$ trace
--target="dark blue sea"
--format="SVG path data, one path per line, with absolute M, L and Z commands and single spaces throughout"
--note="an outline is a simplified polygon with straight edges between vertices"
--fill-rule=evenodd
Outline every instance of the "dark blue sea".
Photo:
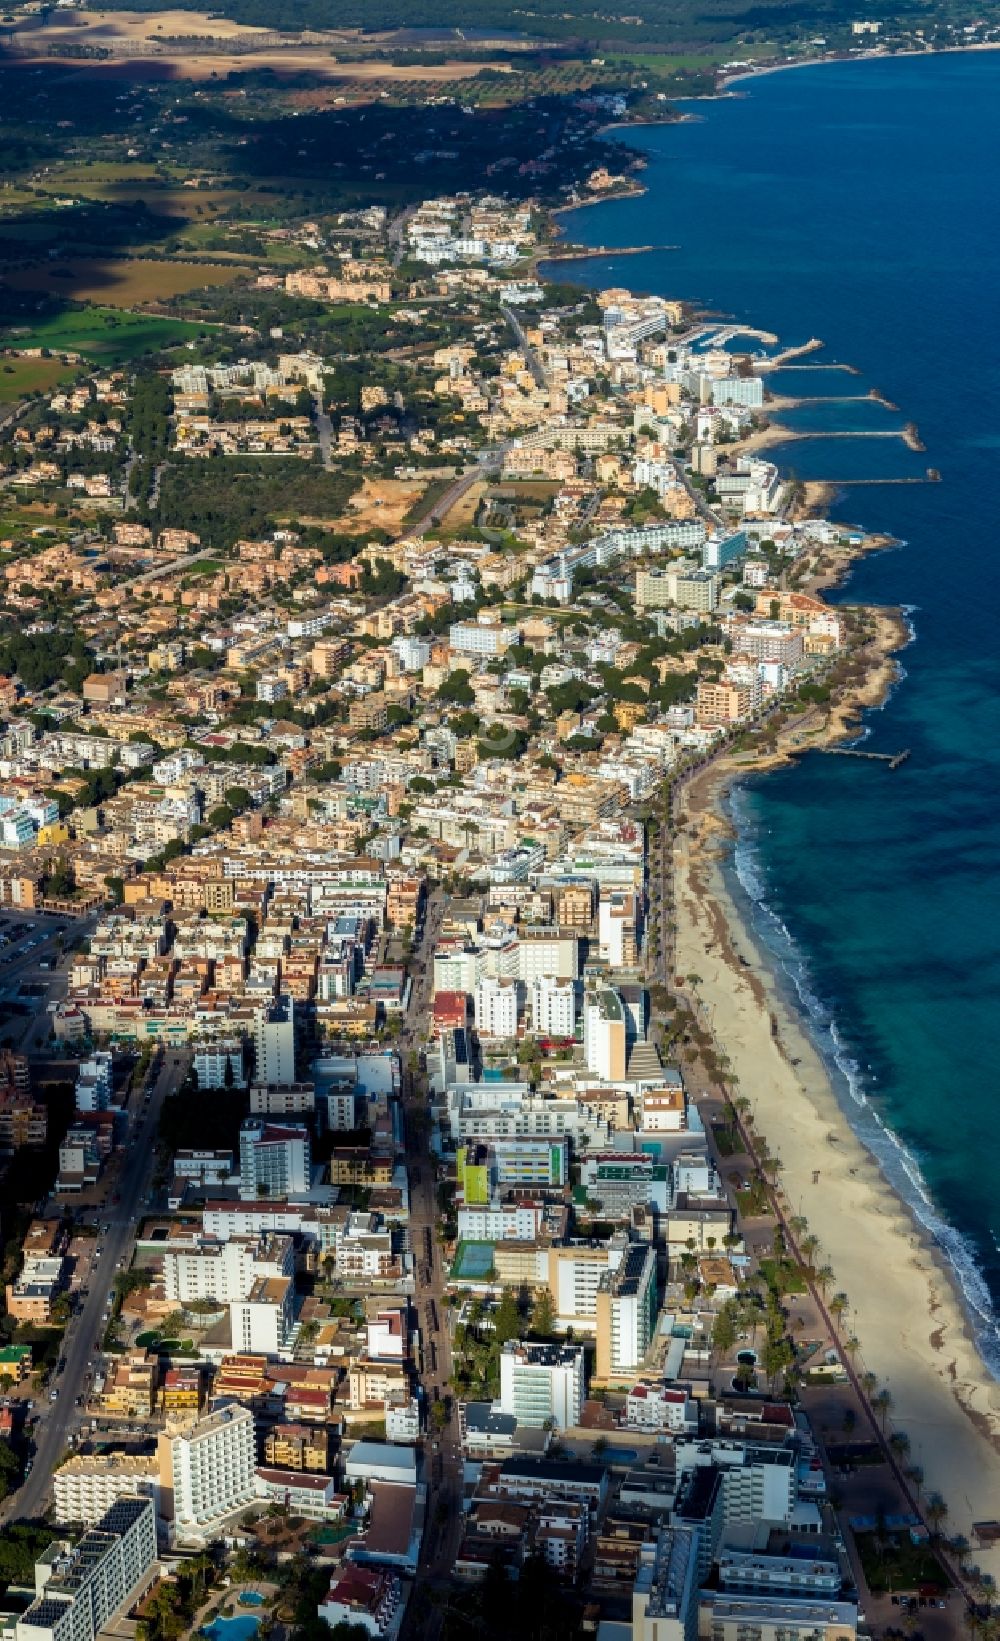
M 733 866 L 757 929 L 811 1019 L 853 1121 L 955 1264 L 993 1372 L 1000 1374 L 1000 800 L 1000 535 L 993 482 L 1000 474 L 1000 53 L 987 52 L 817 66 L 743 82 L 731 97 L 689 105 L 690 122 L 622 133 L 648 157 L 645 196 L 592 208 L 563 219 L 571 238 L 596 245 L 671 244 L 677 250 L 575 264 L 574 278 L 684 298 L 800 344 L 815 335 L 827 345 L 807 363 L 850 362 L 861 374 L 813 369 L 771 377 L 779 392 L 837 397 L 879 388 L 900 410 L 845 404 L 802 408 L 789 422 L 821 435 L 790 445 L 776 457 L 803 478 L 884 480 L 920 476 L 928 463 L 941 470 L 941 484 L 868 484 L 840 489 L 833 515 L 901 538 L 905 545 L 862 562 L 836 597 L 909 607 L 914 639 L 901 655 L 906 676 L 867 724 L 870 748 L 913 753 L 901 769 L 818 755 L 738 789 L 732 803 L 741 832 Z M 927 453 L 916 456 L 895 440 L 823 439 L 822 432 L 899 425 L 917 422 Z

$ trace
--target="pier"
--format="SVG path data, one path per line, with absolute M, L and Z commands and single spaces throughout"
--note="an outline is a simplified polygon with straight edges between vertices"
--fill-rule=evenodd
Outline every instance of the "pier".
M 860 748 L 842 747 L 827 747 L 820 749 L 829 755 L 836 755 L 883 763 L 887 764 L 890 771 L 894 771 L 911 756 L 909 747 L 893 754 L 866 750 Z
M 760 341 L 767 345 L 776 345 L 778 341 L 776 333 L 735 324 L 722 327 L 714 335 L 710 335 L 711 345 L 719 347 L 723 346 L 737 337 L 744 336 Z
M 863 478 L 825 479 L 811 482 L 819 482 L 834 488 L 883 485 L 908 485 L 933 483 L 939 481 L 939 475 L 935 476 L 931 471 L 925 476 L 915 476 L 893 477 L 880 479 L 876 478 Z
M 546 263 L 585 260 L 623 256 L 633 256 L 655 252 L 674 252 L 681 248 L 677 245 L 648 245 L 612 247 L 600 245 L 594 247 L 572 246 L 556 251 L 547 251 L 539 260 Z
M 874 402 L 871 395 L 864 395 L 860 394 L 846 395 L 826 395 L 786 398 L 776 396 L 783 408 L 797 408 L 803 406 L 853 404 L 866 404 Z M 818 436 L 824 436 L 821 432 Z
M 757 361 L 757 369 L 762 372 L 785 368 L 791 368 L 788 362 L 823 348 L 824 344 L 822 340 L 814 337 L 804 344 L 787 348 L 772 358 Z
M 860 375 L 860 369 L 850 364 L 827 362 L 818 362 L 805 365 L 788 363 L 782 363 L 776 364 L 772 362 L 769 369 L 786 371 L 807 370 L 843 371 L 853 375 Z M 779 357 L 788 358 L 788 354 Z

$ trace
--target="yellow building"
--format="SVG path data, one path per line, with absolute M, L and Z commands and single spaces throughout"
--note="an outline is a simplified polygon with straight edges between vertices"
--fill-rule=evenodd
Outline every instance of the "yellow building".
M 326 1473 L 328 1457 L 328 1440 L 325 1428 L 311 1428 L 307 1425 L 286 1423 L 274 1426 L 266 1437 L 264 1451 L 267 1464 L 277 1468 L 303 1471 L 313 1473 Z
M 126 1353 L 111 1365 L 104 1389 L 100 1396 L 102 1412 L 128 1417 L 132 1415 L 149 1416 L 154 1406 L 158 1373 L 158 1358 L 148 1355 L 145 1350 L 135 1350 Z
M 201 1398 L 201 1375 L 197 1368 L 170 1368 L 165 1374 L 162 1392 L 162 1403 L 164 1411 L 169 1412 L 189 1411 L 196 1414 L 200 1408 Z
M 613 711 L 615 719 L 620 729 L 627 732 L 645 719 L 649 707 L 644 703 L 626 701 L 614 702 Z
M 391 1184 L 393 1167 L 392 1158 L 358 1148 L 340 1146 L 333 1151 L 330 1161 L 330 1183 L 338 1185 L 361 1185 L 366 1186 Z
M 42 846 L 59 846 L 70 842 L 70 833 L 68 825 L 62 821 L 55 821 L 40 827 L 37 836 L 37 845 Z

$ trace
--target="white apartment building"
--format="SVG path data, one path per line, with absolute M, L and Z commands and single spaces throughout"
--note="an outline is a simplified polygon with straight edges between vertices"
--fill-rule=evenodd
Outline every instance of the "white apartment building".
M 520 1199 L 509 1203 L 493 1202 L 487 1204 L 461 1206 L 458 1211 L 458 1236 L 460 1240 L 487 1241 L 534 1241 L 541 1231 L 544 1221 L 544 1205 L 540 1202 Z
M 561 979 L 551 975 L 544 975 L 532 981 L 531 988 L 532 1020 L 535 1036 L 554 1038 L 571 1038 L 575 1035 L 576 1015 L 576 983 L 571 979 Z
M 524 931 L 516 942 L 516 977 L 527 986 L 536 980 L 546 976 L 558 979 L 577 979 L 579 971 L 579 940 L 576 932 Z
M 253 1415 L 247 1407 L 228 1405 L 187 1427 L 159 1435 L 157 1446 L 163 1514 L 175 1539 L 207 1537 L 217 1532 L 226 1518 L 255 1499 L 256 1446 Z
M 329 1476 L 279 1468 L 261 1467 L 256 1472 L 255 1484 L 258 1497 L 282 1508 L 290 1514 L 318 1521 L 334 1521 L 342 1519 L 345 1507 L 345 1498 L 338 1493 L 336 1480 Z
M 334 1253 L 338 1274 L 343 1279 L 359 1280 L 399 1274 L 399 1258 L 394 1250 L 392 1232 L 383 1228 L 380 1215 L 366 1211 L 351 1212 L 346 1224 L 336 1226 L 333 1237 Z
M 430 661 L 431 645 L 426 639 L 413 635 L 401 635 L 392 640 L 391 647 L 398 659 L 401 667 L 404 671 L 419 671 Z
M 54 1516 L 58 1524 L 95 1526 L 121 1498 L 147 1498 L 152 1501 L 155 1515 L 160 1513 L 158 1462 L 155 1456 L 113 1453 L 105 1455 L 74 1454 L 53 1474 Z
M 627 1242 L 623 1235 L 617 1235 L 608 1243 L 576 1243 L 550 1248 L 548 1259 L 548 1285 L 558 1326 L 562 1330 L 572 1327 L 575 1331 L 593 1333 L 596 1327 L 597 1297 L 601 1283 L 609 1271 L 615 1269 L 623 1256 Z
M 721 1471 L 725 1524 L 768 1522 L 789 1526 L 798 1498 L 797 1473 L 797 1455 L 792 1449 L 748 1444 L 741 1440 L 706 1440 L 677 1440 L 675 1447 L 676 1474 L 678 1482 L 695 1466 L 713 1465 Z
M 732 632 L 733 656 L 749 656 L 760 662 L 779 663 L 791 670 L 801 662 L 803 654 L 803 635 L 801 630 L 781 621 L 760 620 L 734 625 Z
M 463 654 L 492 658 L 505 653 L 507 649 L 520 641 L 520 628 L 482 617 L 478 620 L 453 623 L 449 630 L 449 645 L 453 650 Z
M 488 976 L 479 981 L 475 995 L 475 1024 L 481 1037 L 513 1040 L 517 1036 L 519 988 L 518 982 L 511 979 L 500 979 Z
M 131 1497 L 120 1499 L 73 1548 L 58 1542 L 47 1550 L 35 1565 L 36 1600 L 15 1623 L 15 1641 L 92 1641 L 143 1594 L 153 1578 L 157 1554 L 156 1522 L 151 1500 Z
M 310 1187 L 311 1150 L 308 1130 L 301 1124 L 280 1125 L 252 1118 L 243 1123 L 240 1133 L 240 1194 L 244 1199 L 255 1200 L 265 1196 L 271 1199 L 286 1199 L 295 1194 L 307 1193 Z
M 112 1070 L 112 1054 L 107 1051 L 97 1050 L 80 1066 L 76 1082 L 75 1095 L 76 1109 L 81 1112 L 93 1113 L 106 1111 L 110 1107 L 113 1081 Z
M 649 1244 L 636 1242 L 628 1245 L 619 1264 L 602 1279 L 596 1299 L 596 1371 L 599 1378 L 606 1379 L 634 1373 L 641 1368 L 655 1332 L 657 1312 L 656 1256 L 654 1248 Z
M 367 1356 L 369 1360 L 403 1362 L 409 1356 L 409 1331 L 406 1304 L 386 1306 L 367 1322 Z
M 621 1081 L 625 1078 L 627 1061 L 625 1011 L 618 993 L 610 986 L 588 990 L 584 1002 L 584 1055 L 588 1069 L 605 1082 Z
M 419 1442 L 421 1433 L 421 1421 L 420 1404 L 415 1397 L 411 1397 L 406 1403 L 398 1405 L 386 1402 L 384 1411 L 387 1442 L 409 1444 Z
M 599 950 L 601 956 L 615 969 L 634 967 L 638 958 L 639 913 L 636 894 L 628 892 L 612 892 L 601 896 L 598 918 Z
M 254 1039 L 255 1055 L 255 1081 L 267 1084 L 287 1084 L 295 1082 L 295 1053 L 294 1004 L 291 997 L 284 996 L 273 1007 L 261 1012 L 256 1022 Z
M 697 1405 L 687 1391 L 658 1384 L 640 1382 L 631 1387 L 625 1399 L 624 1423 L 628 1428 L 646 1431 L 670 1431 L 674 1433 L 696 1433 L 698 1428 Z
M 234 1154 L 227 1150 L 202 1150 L 183 1148 L 175 1153 L 173 1163 L 174 1178 L 193 1180 L 201 1185 L 224 1184 L 234 1172 Z
M 679 1077 L 664 1086 L 643 1090 L 640 1096 L 640 1125 L 643 1131 L 649 1133 L 682 1132 L 687 1126 L 687 1101 L 682 1082 Z
M 294 1273 L 294 1246 L 290 1236 L 266 1234 L 258 1239 L 234 1238 L 224 1242 L 202 1237 L 194 1248 L 168 1249 L 163 1258 L 163 1273 L 166 1298 L 181 1305 L 203 1299 L 215 1299 L 224 1304 L 243 1299 L 248 1295 L 256 1280 L 262 1277 L 292 1277 Z
M 449 944 L 436 948 L 433 957 L 433 990 L 435 994 L 444 991 L 474 993 L 479 982 L 486 970 L 486 953 L 479 947 L 461 947 Z
M 763 406 L 763 379 L 759 376 L 748 376 L 730 375 L 714 381 L 712 385 L 712 401 L 715 406 L 736 406 L 755 410 Z
M 310 1082 L 274 1085 L 254 1082 L 250 1085 L 249 1096 L 251 1114 L 285 1117 L 291 1116 L 312 1115 L 316 1105 L 316 1093 L 314 1084 Z
M 579 1425 L 585 1394 L 585 1360 L 583 1346 L 539 1344 L 511 1340 L 505 1345 L 500 1358 L 500 1411 L 517 1418 L 519 1424 L 532 1428 L 543 1428 L 551 1423 L 563 1430 Z
M 294 1281 L 289 1277 L 258 1277 L 245 1297 L 231 1302 L 229 1307 L 234 1350 L 286 1358 L 291 1346 L 294 1326 Z
M 232 1079 L 232 1086 L 239 1087 L 244 1083 L 243 1046 L 239 1038 L 228 1038 L 199 1044 L 195 1047 L 193 1065 L 199 1089 L 220 1088 L 226 1086 L 228 1077 Z

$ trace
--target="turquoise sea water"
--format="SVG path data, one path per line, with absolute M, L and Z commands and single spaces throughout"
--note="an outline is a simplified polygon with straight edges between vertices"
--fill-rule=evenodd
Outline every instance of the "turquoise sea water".
M 893 775 L 880 766 L 818 755 L 740 789 L 732 801 L 741 834 L 733 866 L 759 932 L 811 1020 L 853 1120 L 954 1263 L 976 1318 L 981 1348 L 1000 1375 L 1000 1241 L 998 1084 L 1000 1080 L 1000 550 L 992 489 L 1000 448 L 1000 191 L 994 159 L 1000 148 L 1000 55 L 993 52 L 818 66 L 743 83 L 739 96 L 692 105 L 692 122 L 626 133 L 648 157 L 646 197 L 606 204 L 565 219 L 573 238 L 596 244 L 671 243 L 679 250 L 576 264 L 573 275 L 595 285 L 616 283 L 689 299 L 799 342 L 818 335 L 828 344 L 804 369 L 772 378 L 781 393 L 833 396 L 881 389 L 900 410 L 832 405 L 796 412 L 795 426 L 819 433 L 917 421 L 928 452 L 923 457 L 890 440 L 809 438 L 776 453 L 801 476 L 839 480 L 915 477 L 930 463 L 942 472 L 941 484 L 870 484 L 840 491 L 834 515 L 903 538 L 906 545 L 860 563 L 839 597 L 910 606 L 914 640 L 902 655 L 906 677 L 867 725 L 872 749 L 912 748 L 911 760 Z M 820 359 L 853 363 L 862 374 L 814 369 Z

